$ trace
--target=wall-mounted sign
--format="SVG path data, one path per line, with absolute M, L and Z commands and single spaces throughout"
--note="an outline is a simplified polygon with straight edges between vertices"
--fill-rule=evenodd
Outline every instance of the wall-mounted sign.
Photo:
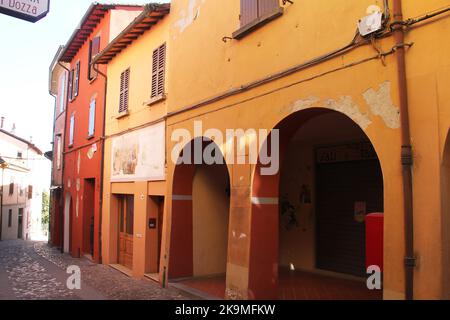
M 34 23 L 46 16 L 49 11 L 50 0 L 0 0 L 0 13 L 1 13 Z
M 359 142 L 355 143 L 350 143 L 342 145 L 326 147 L 320 147 L 316 149 L 316 160 L 318 164 L 333 163 L 352 161 L 371 160 L 377 159 L 377 155 L 371 143 L 369 142 Z

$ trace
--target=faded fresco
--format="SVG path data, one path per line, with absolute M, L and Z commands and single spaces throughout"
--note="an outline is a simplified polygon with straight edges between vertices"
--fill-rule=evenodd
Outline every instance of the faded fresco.
M 112 140 L 112 152 L 111 181 L 117 181 L 154 180 L 163 180 L 165 176 L 165 123 L 163 122 L 144 129 L 139 130 L 117 137 Z

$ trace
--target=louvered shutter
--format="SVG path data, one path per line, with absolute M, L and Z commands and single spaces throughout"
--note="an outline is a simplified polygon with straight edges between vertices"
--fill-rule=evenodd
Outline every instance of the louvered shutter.
M 69 73 L 68 90 L 69 98 L 70 102 L 73 98 L 73 82 L 74 74 L 74 70 L 71 70 Z
M 89 70 L 88 79 L 91 80 L 97 76 L 97 73 L 94 68 L 94 65 L 91 64 L 92 59 L 100 52 L 100 37 L 97 37 L 93 38 L 90 44 L 90 48 L 89 63 Z
M 258 0 L 258 17 L 261 17 L 274 12 L 280 6 L 279 1 L 280 0 Z
M 240 18 L 241 22 L 241 26 L 244 26 L 257 19 L 258 15 L 258 0 L 241 0 L 241 13 Z
M 75 76 L 74 93 L 73 97 L 77 97 L 79 92 L 79 85 L 80 67 L 80 61 L 78 61 L 76 65 Z
M 165 72 L 166 50 L 166 44 L 162 44 L 158 49 L 154 50 L 152 58 L 152 79 L 151 94 L 151 98 L 160 97 L 164 95 L 165 91 Z
M 121 73 L 120 84 L 120 93 L 119 110 L 119 114 L 128 110 L 129 96 L 129 85 L 130 69 L 128 69 Z

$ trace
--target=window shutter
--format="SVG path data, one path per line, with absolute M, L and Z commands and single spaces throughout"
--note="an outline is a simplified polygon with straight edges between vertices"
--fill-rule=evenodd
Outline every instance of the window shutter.
M 79 92 L 79 84 L 80 66 L 80 61 L 78 61 L 76 65 L 75 77 L 74 92 L 74 97 L 77 97 Z
M 268 14 L 272 13 L 280 6 L 279 1 L 280 0 L 258 0 L 258 17 L 261 17 Z
M 258 0 L 241 0 L 241 18 L 240 16 L 241 22 L 241 26 L 244 26 L 248 24 L 258 18 Z
M 73 86 L 74 70 L 71 70 L 69 73 L 69 79 L 68 88 L 69 100 L 72 100 L 73 98 Z
M 152 60 L 153 60 L 152 65 L 152 77 L 151 94 L 151 98 L 159 97 L 164 95 L 165 91 L 165 75 L 166 53 L 166 44 L 162 44 L 158 49 L 154 50 Z
M 120 93 L 119 110 L 119 114 L 128 110 L 129 98 L 129 87 L 130 69 L 128 69 L 121 73 L 120 84 Z
M 90 44 L 89 59 L 89 69 L 88 79 L 91 80 L 97 76 L 97 72 L 95 71 L 94 67 L 91 63 L 92 60 L 94 56 L 98 54 L 100 51 L 100 37 L 96 37 L 94 38 L 93 38 Z

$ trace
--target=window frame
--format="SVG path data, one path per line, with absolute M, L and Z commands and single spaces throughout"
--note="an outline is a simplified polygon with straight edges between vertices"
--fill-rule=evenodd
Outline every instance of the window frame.
M 70 118 L 69 131 L 69 147 L 73 147 L 74 143 L 74 137 L 75 129 L 74 131 L 75 123 L 75 114 L 73 113 Z
M 130 67 L 127 67 L 123 72 L 122 71 L 120 76 L 119 97 L 119 106 L 118 111 L 119 115 L 121 115 L 128 114 L 129 106 L 129 91 L 130 83 L 131 71 Z
M 88 80 L 92 82 L 93 81 L 97 78 L 98 74 L 98 72 L 94 70 L 94 66 L 95 65 L 91 64 L 94 56 L 100 52 L 101 42 L 101 37 L 102 36 L 98 35 L 96 36 L 90 40 L 89 46 L 88 59 Z M 96 52 L 94 55 L 93 52 L 94 48 L 95 50 L 94 44 L 98 45 L 97 46 Z M 96 40 L 97 42 L 93 41 Z
M 92 98 L 89 105 L 89 109 L 88 126 L 88 139 L 93 137 L 95 134 L 95 118 L 96 108 L 96 98 Z M 92 128 L 92 133 L 91 130 L 91 126 Z M 92 112 L 92 108 L 93 106 L 93 110 Z
M 259 1 L 263 0 L 257 0 L 257 14 L 256 18 L 244 24 L 243 24 L 241 19 L 242 15 L 242 0 L 241 0 L 241 4 L 240 15 L 241 25 L 239 29 L 232 33 L 232 38 L 238 40 L 243 38 L 247 35 L 263 26 L 264 25 L 279 17 L 284 14 L 284 9 L 280 4 L 278 0 L 278 6 L 273 11 L 262 13 L 259 12 Z
M 75 71 L 74 84 L 73 88 L 74 92 L 73 95 L 73 99 L 75 99 L 79 94 L 79 87 L 80 75 L 81 63 L 79 60 L 76 62 Z
M 167 44 L 163 43 L 152 51 L 152 71 L 150 97 L 149 105 L 165 99 L 166 95 L 165 88 L 166 76 L 167 54 Z M 162 59 L 162 54 L 164 55 Z M 160 79 L 162 76 L 162 80 Z

